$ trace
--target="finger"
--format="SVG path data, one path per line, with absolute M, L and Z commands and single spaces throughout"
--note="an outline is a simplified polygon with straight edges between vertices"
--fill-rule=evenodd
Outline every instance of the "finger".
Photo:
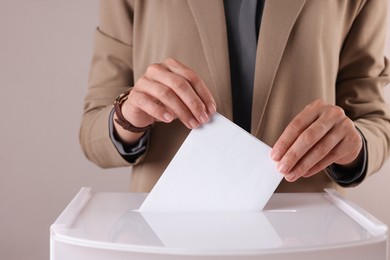
M 343 110 L 337 106 L 327 104 L 320 100 L 317 100 L 306 107 L 292 122 L 289 126 L 293 126 L 290 129 L 297 130 L 291 134 L 299 134 L 299 135 L 284 154 L 279 161 L 278 166 L 279 171 L 283 173 L 288 173 L 295 164 L 332 128 L 336 125 L 339 124 L 347 119 Z M 304 119 L 305 116 L 310 117 L 310 120 L 316 120 L 306 128 L 308 121 Z
M 313 175 L 334 163 L 343 164 L 348 164 L 354 161 L 358 157 L 362 147 L 362 142 L 361 137 L 350 119 L 346 118 L 344 120 L 329 132 L 323 140 L 313 148 L 311 150 L 305 158 L 298 163 L 299 165 L 292 170 L 297 174 L 302 173 L 305 178 Z M 319 149 L 319 145 L 323 147 Z M 339 142 L 336 141 L 341 138 Z
M 342 147 L 343 146 L 342 143 L 340 143 L 331 151 L 321 160 L 305 173 L 302 177 L 308 178 L 316 174 L 326 168 L 332 164 L 339 158 L 339 154 L 344 150 Z
M 301 177 L 306 178 L 308 178 L 317 174 L 321 171 L 323 170 L 332 164 L 332 158 L 328 158 L 328 156 L 324 158 L 314 166 Z
M 278 164 L 278 168 L 281 173 L 289 173 L 290 171 L 309 151 L 313 147 L 326 135 L 333 125 L 332 123 L 328 123 L 326 116 L 322 116 L 310 125 L 304 130 L 302 132 L 295 141 L 289 148 L 281 159 Z M 321 145 L 318 148 L 323 150 L 328 148 Z M 304 159 L 303 162 L 307 162 Z
M 338 133 L 340 133 L 340 127 L 335 127 L 328 132 L 303 156 L 285 176 L 288 181 L 294 181 L 299 178 L 303 176 L 310 175 L 314 171 L 318 172 L 333 162 L 326 161 L 331 159 L 334 160 L 339 158 L 337 153 L 334 152 L 339 150 L 334 148 L 339 146 L 340 141 L 341 143 L 344 133 L 341 137 Z M 325 157 L 327 160 L 323 161 Z
M 362 137 L 356 128 L 353 122 L 348 118 L 345 119 L 343 123 L 343 127 L 348 131 L 344 140 L 345 142 L 345 152 L 342 157 L 337 160 L 335 160 L 335 163 L 343 165 L 349 164 L 353 162 L 359 155 L 361 151 L 363 146 L 363 142 Z
M 171 113 L 173 117 L 177 117 L 181 121 L 190 129 L 199 127 L 198 121 L 194 118 L 192 113 L 179 97 L 176 94 L 173 90 L 166 86 L 157 82 L 149 80 L 145 78 L 140 78 L 139 80 L 140 86 L 138 90 L 143 92 L 152 97 L 156 100 L 156 102 L 165 107 L 166 111 L 167 112 Z
M 174 117 L 161 103 L 156 102 L 156 99 L 140 91 L 134 89 L 129 96 L 128 100 L 131 105 L 125 107 L 130 107 L 126 114 L 129 114 L 129 118 L 134 119 L 131 121 L 134 125 L 138 125 L 139 123 L 134 122 L 136 116 L 132 116 L 132 114 L 138 114 L 142 111 L 150 117 L 156 120 L 168 123 L 172 121 Z
M 216 112 L 216 103 L 211 93 L 206 85 L 202 79 L 192 70 L 183 64 L 178 61 L 174 59 L 167 59 L 164 63 L 168 68 L 171 71 L 184 78 L 193 86 L 194 90 L 199 97 L 206 106 L 208 111 L 210 115 Z
M 345 157 L 344 157 L 337 159 L 337 155 L 338 151 L 343 152 L 341 151 L 345 151 L 345 149 L 340 147 L 341 148 L 336 147 L 338 148 L 336 149 L 330 153 L 328 155 L 315 165 L 302 176 L 303 177 L 307 178 L 312 176 L 321 171 L 340 160 L 345 160 Z M 356 157 L 360 154 L 358 152 Z
M 173 91 L 185 105 L 192 114 L 194 118 L 198 121 L 198 124 L 202 124 L 208 122 L 209 118 L 206 112 L 206 107 L 200 98 L 196 93 L 188 81 L 184 78 L 166 69 L 167 68 L 160 64 L 155 64 L 150 66 L 149 66 L 146 77 L 168 87 L 172 89 Z M 149 75 L 154 75 L 150 78 Z M 178 115 L 179 119 L 181 117 Z
M 312 111 L 312 103 L 303 109 L 289 124 L 284 131 L 275 144 L 271 152 L 271 158 L 275 161 L 280 161 L 285 154 L 296 140 L 302 132 L 318 118 L 318 110 L 314 114 Z
M 209 117 L 207 113 L 207 109 L 206 105 L 196 91 L 196 86 L 200 85 L 197 82 L 199 81 L 195 73 L 186 68 L 173 66 L 173 67 L 168 65 L 168 69 L 172 72 L 172 78 L 164 78 L 164 83 L 171 87 L 175 92 L 183 101 L 187 106 L 199 123 L 203 124 L 209 121 Z M 193 82 L 189 81 L 188 79 L 192 80 Z

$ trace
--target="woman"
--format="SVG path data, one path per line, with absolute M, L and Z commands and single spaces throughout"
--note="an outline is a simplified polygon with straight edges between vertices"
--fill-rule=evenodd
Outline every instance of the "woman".
M 278 168 L 286 177 L 276 191 L 321 191 L 326 187 L 350 187 L 358 184 L 381 167 L 389 153 L 390 134 L 390 111 L 382 96 L 382 89 L 389 81 L 389 65 L 383 54 L 385 34 L 386 0 L 363 1 L 281 1 L 200 1 L 196 0 L 178 1 L 117 0 L 113 1 L 101 1 L 100 25 L 96 32 L 94 54 L 80 137 L 82 148 L 89 159 L 102 167 L 133 166 L 130 191 L 149 192 L 191 129 L 206 123 L 215 110 L 234 121 L 253 135 L 273 147 L 271 157 L 278 162 Z M 116 110 L 111 107 L 117 96 L 124 93 L 117 101 Z

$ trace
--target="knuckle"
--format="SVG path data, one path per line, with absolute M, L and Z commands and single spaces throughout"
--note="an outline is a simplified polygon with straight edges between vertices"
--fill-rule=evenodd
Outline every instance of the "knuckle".
M 335 149 L 331 151 L 327 154 L 327 158 L 330 165 L 331 164 L 335 162 L 340 156 L 339 151 L 338 153 Z
M 178 63 L 174 58 L 170 57 L 166 58 L 163 62 L 165 64 L 172 65 L 170 64 L 175 65 Z
M 324 133 L 328 132 L 329 126 L 328 127 L 328 122 L 326 121 L 318 120 L 315 125 L 315 129 L 312 130 L 319 134 L 326 134 Z
M 161 69 L 161 65 L 157 63 L 152 63 L 154 64 L 150 64 L 147 69 L 145 74 L 147 75 L 151 75 L 155 73 Z
M 292 130 L 296 132 L 300 132 L 302 127 L 301 128 L 302 123 L 302 119 L 300 117 L 296 117 L 290 124 L 289 126 Z
M 351 135 L 353 140 L 353 142 L 360 143 L 358 142 L 362 143 L 362 138 L 359 133 L 355 132 L 355 134 Z
M 317 134 L 315 130 L 311 128 L 308 128 L 302 135 L 302 140 L 305 145 L 311 145 L 315 143 L 317 139 Z
M 194 99 L 196 98 L 190 100 L 190 102 L 191 108 L 198 112 L 201 112 L 205 110 L 205 106 L 201 100 L 199 99 Z
M 353 131 L 357 134 L 355 135 L 358 135 L 357 130 L 356 131 L 355 128 L 355 126 L 352 120 L 347 117 L 346 116 L 343 120 L 343 123 L 350 128 L 355 130 L 355 131 Z
M 275 148 L 279 151 L 284 154 L 288 149 L 289 148 L 289 144 L 282 138 L 280 139 L 279 139 L 277 143 L 274 147 Z
M 355 133 L 353 134 L 349 134 L 346 136 L 352 137 L 350 136 L 354 137 L 358 136 L 358 134 L 353 123 L 349 118 L 346 117 L 342 119 L 340 123 L 342 131 L 346 132 L 347 133 Z
M 315 107 L 322 106 L 326 103 L 321 99 L 317 99 L 312 103 Z
M 164 99 L 171 99 L 173 95 L 173 94 L 171 89 L 165 87 L 161 87 L 158 91 L 158 94 L 159 98 Z
M 341 107 L 337 106 L 332 106 L 331 111 L 331 113 L 330 111 L 332 117 L 337 118 L 341 118 L 345 117 L 345 113 L 343 109 Z
M 187 80 L 194 83 L 197 82 L 198 82 L 199 78 L 197 74 L 191 70 L 185 70 L 184 73 L 185 78 L 189 79 Z
M 134 98 L 135 104 L 140 107 L 142 107 L 147 103 L 147 99 L 144 97 L 146 96 L 140 95 L 139 96 Z
M 294 169 L 294 171 L 298 174 L 296 175 L 301 175 L 305 173 L 308 170 L 305 162 L 301 162 L 295 166 Z
M 186 92 L 188 88 L 188 84 L 187 81 L 181 78 L 177 78 L 173 79 L 171 84 L 172 88 L 176 90 L 176 91 L 185 92 Z
M 353 133 L 355 134 L 348 134 L 345 138 L 346 141 L 350 143 L 357 144 L 360 142 L 361 142 L 361 138 L 359 134 L 357 133 Z
M 321 143 L 317 144 L 314 148 L 314 153 L 319 157 L 323 157 L 327 154 L 328 150 L 328 148 L 324 143 Z
M 147 86 L 149 80 L 144 76 L 146 75 L 144 75 L 140 77 L 136 82 L 134 86 L 134 88 L 130 93 L 130 95 L 136 91 L 140 91 L 142 89 L 146 86 Z
M 152 110 L 152 114 L 154 117 L 158 117 L 158 116 L 163 114 L 163 112 L 164 112 L 162 107 L 156 103 L 153 106 Z
M 311 109 L 317 109 L 322 107 L 325 106 L 325 102 L 321 99 L 317 99 L 315 100 L 311 103 L 306 106 L 306 108 Z
M 294 163 L 298 161 L 300 157 L 299 156 L 297 152 L 293 151 L 289 151 L 286 157 L 286 161 L 290 163 Z
M 330 133 L 325 136 L 327 137 L 324 137 L 324 143 L 325 141 L 328 145 L 329 143 L 328 150 L 334 149 L 330 146 L 332 146 L 336 147 L 340 142 L 343 139 L 340 136 L 332 132 L 330 132 Z
M 326 162 L 324 161 L 320 161 L 322 162 L 319 162 L 312 167 L 309 171 L 308 175 L 309 177 L 321 171 L 327 167 L 328 166 Z
M 182 106 L 179 106 L 176 110 L 175 112 L 176 116 L 182 120 L 183 119 L 187 119 L 188 117 L 188 113 L 186 108 Z

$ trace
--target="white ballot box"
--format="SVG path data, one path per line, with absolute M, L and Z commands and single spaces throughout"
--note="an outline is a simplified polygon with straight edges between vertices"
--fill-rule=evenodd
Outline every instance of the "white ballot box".
M 95 260 L 108 259 L 112 260 L 137 259 L 236 259 L 298 260 L 313 259 L 317 260 L 342 259 L 364 260 L 387 259 L 387 226 L 356 205 L 348 201 L 333 190 L 327 190 L 322 193 L 294 193 L 274 194 L 262 212 L 143 212 L 137 211 L 147 194 L 94 192 L 89 188 L 82 188 L 69 205 L 52 225 L 50 231 L 50 260 L 82 260 L 90 259 Z

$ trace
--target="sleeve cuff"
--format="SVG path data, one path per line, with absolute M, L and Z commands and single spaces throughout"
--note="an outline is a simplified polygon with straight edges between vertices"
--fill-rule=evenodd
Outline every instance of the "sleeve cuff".
M 150 134 L 150 130 L 146 131 L 144 135 L 140 138 L 138 142 L 130 146 L 122 145 L 124 144 L 119 141 L 119 139 L 116 134 L 114 129 L 113 122 L 114 111 L 113 109 L 110 113 L 109 120 L 109 132 L 110 138 L 112 142 L 121 156 L 128 162 L 132 164 L 136 163 L 146 152 Z
M 343 187 L 352 187 L 356 186 L 362 182 L 365 177 L 367 173 L 368 157 L 368 153 L 366 140 L 360 130 L 356 128 L 361 136 L 363 143 L 362 152 L 363 154 L 362 159 L 356 167 L 352 169 L 347 169 L 341 165 L 335 164 L 330 165 L 326 170 L 328 174 L 332 179 L 334 181 L 339 185 Z

